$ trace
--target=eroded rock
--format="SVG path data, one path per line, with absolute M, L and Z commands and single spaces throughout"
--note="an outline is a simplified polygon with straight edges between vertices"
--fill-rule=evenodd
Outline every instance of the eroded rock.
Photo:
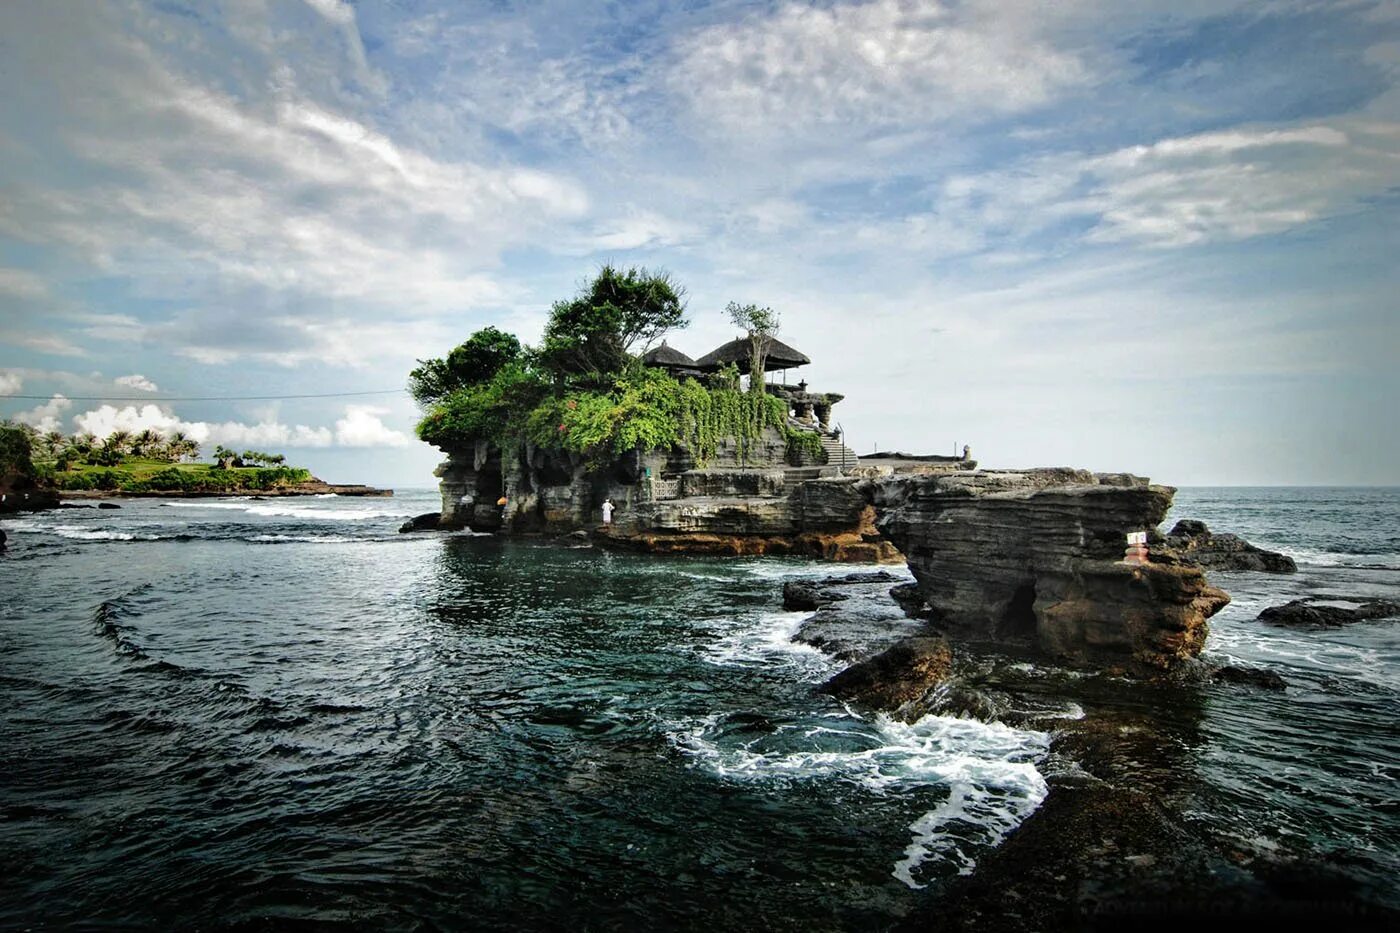
M 409 533 L 436 530 L 441 526 L 441 514 L 437 512 L 419 514 L 404 522 L 399 529 L 399 533 Z
M 1321 627 L 1337 627 L 1357 622 L 1389 618 L 1400 618 L 1400 602 L 1384 599 L 1354 599 L 1332 596 L 1315 596 L 1294 600 L 1281 606 L 1267 608 L 1260 613 L 1258 621 L 1279 625 Z
M 952 666 L 952 654 L 947 641 L 939 637 L 920 636 L 904 639 L 877 655 L 853 665 L 830 678 L 819 689 L 834 696 L 881 710 L 895 710 L 920 700 L 948 677 Z
M 873 484 L 879 528 L 904 554 L 934 617 L 951 632 L 993 641 L 1028 644 L 1073 662 L 1141 671 L 1165 671 L 1196 657 L 1205 643 L 1207 619 L 1230 601 L 1225 592 L 1208 585 L 1200 568 L 1179 564 L 1125 562 L 1125 534 L 1157 527 L 1170 506 L 1174 490 L 1128 474 L 1097 474 L 1065 468 L 1018 471 L 990 471 L 895 477 Z
M 1200 520 L 1179 520 L 1154 549 L 1154 559 L 1169 563 L 1173 557 L 1181 562 L 1210 571 L 1251 571 L 1275 573 L 1293 573 L 1298 570 L 1295 561 L 1286 555 L 1262 549 L 1235 535 L 1227 533 L 1215 534 Z

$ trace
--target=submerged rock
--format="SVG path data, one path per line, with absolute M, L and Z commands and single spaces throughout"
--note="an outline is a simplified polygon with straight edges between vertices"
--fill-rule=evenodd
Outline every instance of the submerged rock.
M 1286 690 L 1286 681 L 1276 672 L 1266 668 L 1248 667 L 1226 665 L 1216 669 L 1210 673 L 1211 680 L 1221 683 L 1249 685 L 1268 690 Z
M 1295 561 L 1286 555 L 1262 549 L 1235 535 L 1227 533 L 1215 534 L 1201 521 L 1185 519 L 1177 522 L 1154 549 L 1153 559 L 1165 562 L 1174 560 L 1211 571 L 1253 571 L 1275 573 L 1293 573 L 1298 570 Z
M 437 512 L 431 512 L 418 515 L 404 522 L 399 529 L 399 533 L 409 533 L 436 530 L 440 527 L 441 514 Z
M 1258 621 L 1280 625 L 1327 627 L 1336 627 L 1362 621 L 1400 617 L 1400 602 L 1384 599 L 1356 599 L 1332 596 L 1316 596 L 1294 600 L 1281 606 L 1267 608 L 1260 613 Z
M 1174 490 L 1128 474 L 1099 474 L 1062 468 L 1021 471 L 990 471 L 895 477 L 874 484 L 879 529 L 904 553 L 931 613 L 949 632 L 996 642 L 1028 644 L 1072 662 L 1146 672 L 1174 669 L 1198 655 L 1206 639 L 1207 619 L 1230 601 L 1224 592 L 1207 584 L 1203 571 L 1193 566 L 1124 561 L 1126 534 L 1158 526 L 1169 508 Z
M 96 505 L 99 510 L 114 510 L 122 508 L 120 504 L 108 502 L 101 502 Z
M 938 637 L 919 636 L 902 640 L 878 655 L 853 665 L 830 678 L 819 689 L 834 696 L 882 710 L 895 710 L 920 700 L 949 676 L 952 664 L 952 653 L 946 641 Z

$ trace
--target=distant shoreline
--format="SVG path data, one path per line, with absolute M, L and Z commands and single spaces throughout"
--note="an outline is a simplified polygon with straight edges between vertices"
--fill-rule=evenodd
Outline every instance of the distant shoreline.
M 173 490 L 123 491 L 118 489 L 108 490 L 59 490 L 60 500 L 92 500 L 122 498 L 220 498 L 239 497 L 262 498 L 333 495 L 351 497 L 393 497 L 393 489 L 384 489 L 358 484 L 330 484 L 312 482 L 287 487 L 264 489 L 195 490 Z

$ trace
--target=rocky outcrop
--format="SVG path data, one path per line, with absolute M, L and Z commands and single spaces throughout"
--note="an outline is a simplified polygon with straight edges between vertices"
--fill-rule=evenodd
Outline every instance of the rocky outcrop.
M 861 661 L 885 650 L 903 639 L 927 633 L 924 623 L 910 618 L 890 596 L 891 586 L 902 579 L 886 570 L 813 580 L 790 581 L 783 586 L 784 607 L 792 611 L 813 610 L 794 635 L 793 640 L 818 648 L 840 660 Z
M 891 563 L 903 560 L 897 549 L 879 533 L 865 483 L 851 478 L 819 478 L 801 482 L 783 497 L 758 496 L 744 497 L 713 496 L 643 501 L 620 508 L 611 527 L 597 529 L 597 540 L 606 545 L 655 553 L 697 553 L 729 556 L 754 555 L 789 555 L 852 563 Z
M 821 691 L 877 709 L 894 711 L 917 703 L 949 676 L 952 666 L 952 652 L 943 638 L 924 636 L 903 639 L 879 654 L 851 666 L 832 677 L 820 687 Z
M 419 514 L 404 522 L 399 529 L 399 533 L 409 533 L 438 530 L 441 523 L 441 514 L 437 512 Z
M 1310 627 L 1337 627 L 1363 621 L 1400 618 L 1400 603 L 1392 600 L 1364 598 L 1354 599 L 1344 597 L 1320 595 L 1291 601 L 1281 606 L 1267 608 L 1260 613 L 1258 621 L 1280 625 Z
M 961 637 L 1026 643 L 1069 661 L 1141 671 L 1160 671 L 1176 667 L 1200 654 L 1207 632 L 1206 620 L 1230 601 L 1226 593 L 1207 584 L 1201 570 L 1187 565 L 1124 561 L 1126 534 L 1155 528 L 1168 511 L 1174 490 L 1128 474 L 1098 474 L 1064 468 L 903 476 L 877 481 L 873 488 L 879 528 L 904 554 L 934 619 Z
M 1196 520 L 1181 520 L 1158 542 L 1154 541 L 1154 559 L 1160 562 L 1180 562 L 1209 571 L 1251 571 L 1275 573 L 1293 573 L 1298 570 L 1295 561 L 1286 555 L 1260 548 L 1233 534 L 1225 533 L 1213 534 L 1204 523 Z

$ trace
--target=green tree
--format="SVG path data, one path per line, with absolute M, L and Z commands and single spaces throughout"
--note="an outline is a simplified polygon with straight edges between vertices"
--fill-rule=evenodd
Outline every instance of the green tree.
M 685 317 L 684 289 L 666 273 L 633 266 L 623 271 L 607 263 L 574 299 L 554 303 L 540 353 L 542 365 L 560 380 L 581 377 L 586 381 L 605 381 L 608 376 L 623 371 L 632 350 L 643 352 L 665 333 L 689 325 Z
M 427 406 L 442 399 L 455 390 L 487 383 L 508 364 L 520 361 L 524 351 L 516 336 L 493 327 L 486 327 L 478 331 L 449 353 L 446 359 L 420 360 L 418 367 L 411 371 L 409 378 L 409 391 L 420 405 Z
M 732 323 L 746 333 L 750 346 L 750 391 L 760 394 L 764 392 L 766 364 L 769 350 L 780 326 L 780 315 L 771 308 L 757 306 L 753 304 L 741 305 L 731 301 L 725 309 Z

